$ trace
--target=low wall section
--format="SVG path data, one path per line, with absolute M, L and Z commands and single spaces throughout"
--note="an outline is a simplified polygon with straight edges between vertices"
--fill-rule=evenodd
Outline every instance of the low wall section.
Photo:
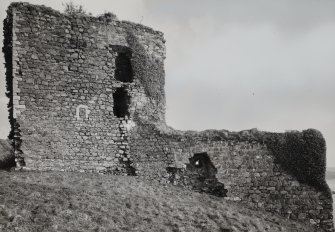
M 131 153 L 137 159 L 133 162 L 139 176 L 163 182 L 168 182 L 197 191 L 209 193 L 218 196 L 223 196 L 228 200 L 241 202 L 251 208 L 269 211 L 283 216 L 290 219 L 308 222 L 327 231 L 332 231 L 333 227 L 332 202 L 331 192 L 325 180 L 325 142 L 320 132 L 311 129 L 301 132 L 273 133 L 260 132 L 256 130 L 237 132 L 219 131 L 187 132 L 175 131 L 169 128 L 157 129 L 153 124 L 146 124 L 138 122 L 131 137 Z

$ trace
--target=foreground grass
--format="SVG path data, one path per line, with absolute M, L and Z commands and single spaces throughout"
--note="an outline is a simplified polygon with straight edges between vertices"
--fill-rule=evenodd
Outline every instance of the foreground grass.
M 8 172 L 0 171 L 0 231 L 20 231 L 24 232 L 53 231 L 182 231 L 220 231 L 224 232 L 237 231 L 313 231 L 312 228 L 265 213 L 246 209 L 237 204 L 227 202 L 221 198 L 212 197 L 207 195 L 183 190 L 170 185 L 164 186 L 157 184 L 146 182 L 135 177 L 114 176 L 93 174 L 45 172 Z

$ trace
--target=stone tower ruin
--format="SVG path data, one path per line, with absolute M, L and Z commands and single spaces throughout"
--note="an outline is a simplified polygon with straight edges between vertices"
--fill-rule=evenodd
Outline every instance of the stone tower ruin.
M 132 172 L 128 131 L 132 128 L 134 116 L 156 123 L 164 123 L 165 104 L 164 85 L 164 63 L 165 54 L 163 34 L 143 26 L 126 22 L 110 21 L 108 15 L 97 18 L 86 16 L 66 16 L 49 8 L 22 4 L 12 4 L 8 11 L 8 16 L 5 26 L 7 35 L 11 32 L 11 38 L 7 37 L 7 46 L 12 48 L 12 72 L 13 78 L 10 82 L 12 99 L 12 127 L 17 163 L 27 169 L 127 173 Z
M 133 175 L 164 183 L 170 183 L 201 192 L 205 192 L 234 201 L 238 201 L 252 208 L 266 210 L 294 220 L 304 221 L 328 231 L 333 231 L 331 192 L 325 180 L 326 150 L 325 142 L 320 132 L 310 129 L 301 132 L 273 133 L 259 131 L 255 129 L 238 132 L 231 132 L 224 130 L 208 130 L 201 132 L 173 130 L 165 124 L 164 66 L 165 52 L 165 41 L 162 33 L 142 25 L 117 20 L 106 14 L 99 17 L 80 15 L 66 15 L 47 7 L 22 3 L 12 3 L 7 10 L 7 17 L 4 22 L 4 51 L 6 67 L 7 94 L 9 98 L 9 116 L 11 127 L 10 137 L 15 153 L 17 167 L 29 170 L 92 172 L 120 175 Z

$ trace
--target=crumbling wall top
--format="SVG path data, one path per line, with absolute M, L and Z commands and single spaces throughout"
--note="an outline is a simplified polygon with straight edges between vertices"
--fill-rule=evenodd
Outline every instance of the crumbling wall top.
M 71 18 L 73 17 L 80 18 L 87 21 L 92 22 L 104 24 L 109 24 L 111 25 L 123 27 L 152 34 L 159 37 L 165 42 L 163 32 L 158 31 L 153 29 L 150 27 L 137 23 L 127 21 L 123 20 L 114 19 L 112 20 L 106 20 L 106 18 L 103 14 L 100 16 L 95 17 L 95 16 L 88 15 L 84 14 L 76 15 L 68 15 L 60 12 L 44 5 L 36 5 L 26 2 L 12 2 L 9 7 L 9 9 L 19 9 L 17 10 L 24 9 L 24 8 L 30 11 L 32 15 L 41 15 L 46 14 L 57 17 Z

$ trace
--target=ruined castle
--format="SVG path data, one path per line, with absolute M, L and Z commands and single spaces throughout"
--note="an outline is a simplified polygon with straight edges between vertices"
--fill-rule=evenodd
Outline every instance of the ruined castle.
M 7 10 L 7 17 L 4 22 L 4 52 L 6 65 L 7 94 L 9 98 L 9 116 L 11 127 L 10 137 L 15 153 L 17 167 L 28 170 L 94 172 L 118 175 L 134 175 L 150 180 L 177 185 L 197 191 L 210 193 L 228 200 L 237 201 L 255 209 L 266 210 L 294 220 L 304 221 L 327 231 L 333 231 L 332 196 L 325 179 L 326 149 L 324 138 L 317 130 L 309 129 L 301 132 L 273 133 L 259 131 L 255 129 L 236 132 L 209 130 L 201 132 L 173 130 L 165 124 L 164 68 L 165 50 L 165 41 L 162 33 L 142 25 L 115 19 L 108 14 L 97 17 L 81 15 L 66 15 L 47 7 L 21 3 L 12 3 Z

